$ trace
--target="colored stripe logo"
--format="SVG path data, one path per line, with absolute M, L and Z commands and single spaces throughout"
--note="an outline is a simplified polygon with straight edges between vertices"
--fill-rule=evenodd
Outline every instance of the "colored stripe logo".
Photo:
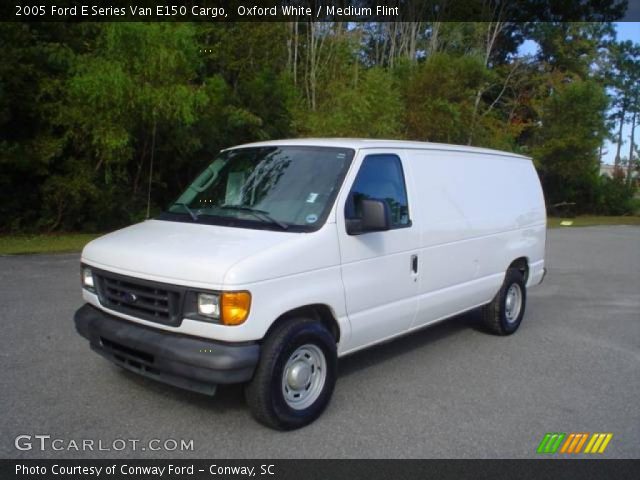
M 557 453 L 568 454 L 577 454 L 581 453 L 592 454 L 600 454 L 604 453 L 614 435 L 611 433 L 568 433 L 570 434 L 555 432 L 557 433 L 548 433 L 544 436 L 537 449 L 537 454 L 553 454 Z
M 562 441 L 566 435 L 565 433 L 547 433 L 544 437 L 537 449 L 537 453 L 552 454 L 556 452 Z
M 610 433 L 595 433 L 589 441 L 586 448 L 584 453 L 603 453 L 607 447 L 613 435 Z

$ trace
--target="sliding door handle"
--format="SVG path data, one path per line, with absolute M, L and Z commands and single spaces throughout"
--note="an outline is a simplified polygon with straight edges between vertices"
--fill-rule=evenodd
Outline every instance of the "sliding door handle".
M 415 274 L 419 273 L 418 272 L 418 257 L 416 254 L 412 254 L 414 255 L 411 255 L 411 271 Z

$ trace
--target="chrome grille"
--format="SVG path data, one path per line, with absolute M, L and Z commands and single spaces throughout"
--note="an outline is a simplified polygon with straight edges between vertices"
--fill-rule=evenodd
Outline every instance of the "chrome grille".
M 147 320 L 170 325 L 178 325 L 180 321 L 183 291 L 176 287 L 169 285 L 120 275 L 99 270 L 94 270 L 94 276 L 97 281 L 97 289 L 100 303 L 107 308 L 129 315 Z

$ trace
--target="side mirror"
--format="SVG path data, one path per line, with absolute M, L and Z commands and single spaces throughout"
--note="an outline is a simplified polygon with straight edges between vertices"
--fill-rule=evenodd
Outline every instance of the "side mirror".
M 391 224 L 390 217 L 391 217 L 389 205 L 384 201 L 376 199 L 362 199 L 360 203 L 362 215 L 361 218 L 349 219 L 346 220 L 346 230 L 349 235 L 357 235 L 369 232 L 382 231 L 390 230 Z

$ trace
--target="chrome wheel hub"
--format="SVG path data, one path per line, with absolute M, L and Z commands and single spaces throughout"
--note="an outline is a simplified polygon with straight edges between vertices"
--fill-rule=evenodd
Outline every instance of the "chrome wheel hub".
M 296 361 L 290 368 L 288 372 L 287 379 L 287 385 L 296 390 L 299 390 L 305 387 L 309 382 L 311 375 L 311 367 L 307 363 L 300 361 Z
M 294 409 L 299 410 L 307 408 L 315 402 L 322 392 L 326 378 L 326 373 L 327 363 L 324 354 L 320 348 L 311 344 L 305 344 L 294 351 L 288 360 L 283 371 L 282 380 L 282 391 L 284 399 L 288 406 Z
M 522 292 L 520 286 L 515 283 L 508 288 L 505 298 L 505 316 L 508 323 L 514 323 L 517 319 L 519 315 L 521 309 L 522 303 Z

